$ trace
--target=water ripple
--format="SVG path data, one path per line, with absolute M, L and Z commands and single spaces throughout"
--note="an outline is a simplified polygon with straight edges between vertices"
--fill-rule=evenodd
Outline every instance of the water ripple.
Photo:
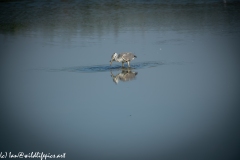
M 102 65 L 84 66 L 80 66 L 70 67 L 59 69 L 50 69 L 49 71 L 58 71 L 75 72 L 86 73 L 103 72 L 107 72 L 115 70 L 121 70 L 123 67 L 120 65 L 114 65 L 110 66 L 109 64 L 107 65 Z M 151 61 L 147 62 L 145 62 L 131 63 L 131 67 L 128 69 L 142 69 L 154 67 L 157 67 L 164 64 L 163 62 Z

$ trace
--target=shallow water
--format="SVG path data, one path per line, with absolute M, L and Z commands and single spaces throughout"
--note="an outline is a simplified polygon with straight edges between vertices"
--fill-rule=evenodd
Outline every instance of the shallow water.
M 140 62 L 132 64 L 131 65 L 130 67 L 126 66 L 118 65 L 100 65 L 84 66 L 80 66 L 70 67 L 59 69 L 45 69 L 45 71 L 58 71 L 75 72 L 86 73 L 103 72 L 107 72 L 117 70 L 122 70 L 131 69 L 129 70 L 138 69 L 142 69 L 147 68 L 156 67 L 160 65 L 162 65 L 165 63 L 161 62 L 154 61 L 151 61 L 147 62 Z
M 18 153 L 41 152 L 55 154 L 66 153 L 66 159 L 201 159 L 232 159 L 238 157 L 239 134 L 240 78 L 239 65 L 240 35 L 240 3 L 236 1 L 217 1 L 210 1 L 71 1 L 24 1 L 20 2 L 14 1 L 0 2 L 1 13 L 0 18 L 0 81 L 1 129 L 1 137 L 0 152 L 11 152 Z M 111 67 L 109 61 L 114 52 L 119 52 L 131 51 L 138 57 L 131 62 L 131 67 L 123 66 L 115 61 Z

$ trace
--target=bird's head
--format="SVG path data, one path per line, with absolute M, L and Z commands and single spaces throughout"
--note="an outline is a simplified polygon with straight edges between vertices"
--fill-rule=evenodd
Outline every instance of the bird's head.
M 115 62 L 115 58 L 116 59 L 118 54 L 116 53 L 114 53 L 111 58 L 110 62 L 110 66 L 114 60 Z

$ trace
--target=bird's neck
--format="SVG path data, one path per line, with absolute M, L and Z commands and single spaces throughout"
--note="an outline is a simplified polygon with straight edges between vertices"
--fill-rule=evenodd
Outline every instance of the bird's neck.
M 121 57 L 117 57 L 114 59 L 118 62 L 121 62 L 122 60 L 122 58 Z

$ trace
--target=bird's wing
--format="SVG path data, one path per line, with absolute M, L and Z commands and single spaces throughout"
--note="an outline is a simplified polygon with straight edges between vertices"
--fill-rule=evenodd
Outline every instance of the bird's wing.
M 128 61 L 133 59 L 134 57 L 134 55 L 130 52 L 124 52 L 126 53 L 122 53 L 120 54 L 124 60 Z

